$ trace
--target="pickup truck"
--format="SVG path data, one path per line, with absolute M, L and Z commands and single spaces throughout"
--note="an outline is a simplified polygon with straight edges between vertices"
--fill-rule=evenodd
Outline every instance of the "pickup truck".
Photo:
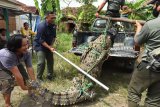
M 69 51 L 77 55 L 82 55 L 82 54 L 88 47 L 88 43 L 95 40 L 99 35 L 107 33 L 111 33 L 109 31 L 111 28 L 116 28 L 117 30 L 113 32 L 112 33 L 113 33 L 117 32 L 115 37 L 114 38 L 112 45 L 110 48 L 109 59 L 117 59 L 114 61 L 120 61 L 125 63 L 123 63 L 124 67 L 127 63 L 127 66 L 126 68 L 133 68 L 134 63 L 136 58 L 137 58 L 139 51 L 134 50 L 134 35 L 135 33 L 134 24 L 133 24 L 126 22 L 122 22 L 116 21 L 112 22 L 112 27 L 111 27 L 107 30 L 106 30 L 109 25 L 108 22 L 109 24 L 108 20 L 99 18 L 96 18 L 93 23 L 91 27 L 91 31 L 81 31 L 75 30 L 73 33 L 73 37 L 72 44 L 73 48 Z M 128 67 L 129 64 L 130 67 Z

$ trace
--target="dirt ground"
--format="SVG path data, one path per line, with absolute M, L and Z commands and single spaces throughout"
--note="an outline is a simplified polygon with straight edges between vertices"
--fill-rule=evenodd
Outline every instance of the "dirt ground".
M 92 101 L 86 101 L 75 105 L 69 106 L 67 107 L 127 107 L 127 89 L 131 76 L 132 73 L 131 72 L 121 68 L 118 68 L 112 65 L 105 64 L 102 71 L 103 71 L 101 76 L 99 80 L 111 89 L 108 92 L 97 85 L 96 88 L 97 95 L 95 99 Z M 12 102 L 14 106 L 15 107 L 53 107 L 53 105 L 51 105 L 47 102 L 44 104 L 43 105 L 37 104 L 33 101 L 27 96 L 27 92 L 22 91 L 19 87 L 16 87 L 13 92 L 12 95 Z M 4 105 L 4 101 L 2 95 L 0 95 L 0 107 L 3 107 Z M 63 88 L 63 85 L 62 86 Z

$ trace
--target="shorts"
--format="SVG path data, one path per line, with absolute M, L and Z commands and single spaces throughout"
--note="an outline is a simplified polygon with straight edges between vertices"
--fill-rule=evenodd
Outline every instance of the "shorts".
M 14 88 L 15 85 L 13 84 L 15 84 L 14 79 L 10 79 L 6 80 L 0 80 L 0 90 L 2 94 L 10 94 Z

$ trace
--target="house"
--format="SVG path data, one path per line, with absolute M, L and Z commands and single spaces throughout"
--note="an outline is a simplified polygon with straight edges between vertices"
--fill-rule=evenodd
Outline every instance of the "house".
M 23 24 L 21 23 L 20 23 L 21 19 L 20 15 L 28 15 L 28 20 L 29 18 L 31 23 L 32 18 L 32 14 L 36 14 L 36 12 L 37 12 L 35 7 L 27 6 L 26 5 L 15 0 L 0 0 L 0 28 L 6 28 L 7 32 L 6 32 L 7 37 L 9 37 L 10 33 L 13 33 L 13 31 L 19 30 L 22 26 Z M 22 24 L 21 26 L 20 24 L 21 24 Z
M 69 32 L 69 33 L 73 31 L 76 26 L 76 22 L 77 20 L 76 15 L 77 17 L 77 8 L 73 7 L 67 7 L 62 10 L 63 16 L 62 21 L 61 19 L 61 24 L 64 25 L 65 25 L 63 30 L 61 31 Z

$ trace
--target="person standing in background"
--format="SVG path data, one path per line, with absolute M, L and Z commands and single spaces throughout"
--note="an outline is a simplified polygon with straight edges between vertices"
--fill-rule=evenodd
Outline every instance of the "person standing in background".
M 36 33 L 32 31 L 29 27 L 29 24 L 26 22 L 22 25 L 25 26 L 21 28 L 21 34 L 26 37 L 29 38 L 30 38 L 31 34 L 32 36 L 36 35 Z
M 33 40 L 32 36 L 35 36 L 36 34 L 36 33 L 32 31 L 29 27 L 29 25 L 26 21 L 23 25 L 24 27 L 21 28 L 21 34 L 24 36 L 28 39 L 28 42 L 29 46 L 28 44 L 29 48 L 28 46 L 29 49 L 33 49 L 31 48 L 30 47 L 31 46 L 33 46 Z

